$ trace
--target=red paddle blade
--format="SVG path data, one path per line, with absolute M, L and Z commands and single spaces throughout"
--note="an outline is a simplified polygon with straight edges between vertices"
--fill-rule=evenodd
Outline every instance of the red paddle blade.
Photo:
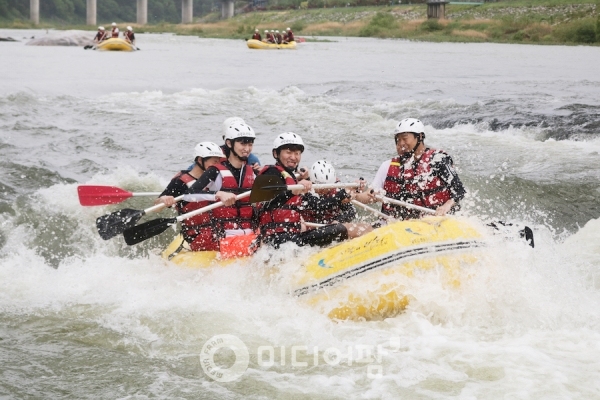
M 83 206 L 95 206 L 113 204 L 119 203 L 133 196 L 132 193 L 116 187 L 108 186 L 84 185 L 80 185 L 78 188 L 78 193 L 80 204 Z

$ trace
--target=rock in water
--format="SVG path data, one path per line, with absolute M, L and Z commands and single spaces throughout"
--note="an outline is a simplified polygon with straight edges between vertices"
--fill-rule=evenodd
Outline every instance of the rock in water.
M 25 44 L 27 45 L 38 46 L 78 46 L 93 45 L 93 37 L 95 36 L 95 32 L 75 30 L 70 30 L 66 31 L 54 31 L 43 37 L 31 40 Z

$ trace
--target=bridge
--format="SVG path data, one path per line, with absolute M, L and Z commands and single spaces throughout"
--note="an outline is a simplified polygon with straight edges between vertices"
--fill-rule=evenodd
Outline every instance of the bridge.
M 86 25 L 96 25 L 97 21 L 97 0 L 86 0 Z M 147 18 L 148 0 L 137 0 L 137 24 L 143 25 L 147 24 Z M 193 22 L 193 0 L 182 0 L 182 23 L 184 24 Z M 233 17 L 234 13 L 234 0 L 221 0 L 221 17 L 225 19 Z M 30 0 L 30 20 L 35 24 L 39 24 L 40 8 L 40 0 Z

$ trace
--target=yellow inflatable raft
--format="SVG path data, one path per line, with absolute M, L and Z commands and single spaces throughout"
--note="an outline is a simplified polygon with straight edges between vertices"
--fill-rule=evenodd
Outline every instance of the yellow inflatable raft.
M 405 291 L 412 277 L 429 270 L 442 270 L 447 285 L 458 286 L 460 282 L 460 271 L 462 267 L 477 261 L 479 249 L 485 244 L 482 234 L 467 221 L 451 217 L 429 217 L 424 219 L 398 222 L 379 228 L 361 237 L 321 250 L 302 262 L 293 279 L 293 295 L 334 319 L 380 319 L 394 316 L 403 310 L 410 300 Z M 179 236 L 162 254 L 178 265 L 200 268 L 226 265 L 237 259 L 220 260 L 217 252 L 188 252 L 181 245 L 183 241 Z
M 108 51 L 135 51 L 136 47 L 126 41 L 126 40 L 118 38 L 110 38 L 103 41 L 95 46 L 95 49 L 99 50 Z
M 248 48 L 253 49 L 296 49 L 296 41 L 289 42 L 288 44 L 277 44 L 265 42 L 253 39 L 250 39 L 246 41 Z

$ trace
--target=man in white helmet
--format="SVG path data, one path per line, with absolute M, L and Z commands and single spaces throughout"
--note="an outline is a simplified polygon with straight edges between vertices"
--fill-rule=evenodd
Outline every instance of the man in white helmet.
M 286 33 L 288 42 L 296 41 L 295 40 L 294 35 L 291 29 L 289 27 L 286 29 Z
M 260 34 L 258 29 L 255 29 L 254 33 L 252 37 L 252 39 L 260 41 L 262 40 L 262 38 Z
M 285 191 L 268 202 L 262 203 L 259 213 L 259 224 L 262 241 L 276 248 L 286 242 L 292 242 L 300 246 L 308 245 L 315 246 L 324 246 L 336 241 L 340 241 L 365 234 L 365 230 L 352 224 L 346 224 L 338 223 L 308 231 L 302 223 L 302 213 L 306 210 L 302 195 L 312 189 L 312 183 L 305 179 L 296 177 L 304 146 L 303 142 L 300 136 L 292 132 L 286 132 L 277 136 L 274 141 L 272 153 L 276 161 L 276 165 L 268 165 L 262 168 L 259 175 L 270 175 L 278 177 L 282 184 L 289 185 L 301 184 L 303 189 Z
M 107 32 L 106 32 L 104 27 L 103 26 L 99 26 L 98 31 L 94 39 L 92 40 L 96 43 L 99 43 L 106 39 L 107 37 Z
M 343 188 L 335 188 L 331 189 L 317 189 L 313 192 L 309 192 L 303 195 L 303 200 L 305 208 L 302 214 L 304 221 L 309 222 L 328 224 L 339 222 L 351 222 L 356 216 L 356 209 L 351 201 L 356 194 L 354 191 L 347 190 Z M 335 183 L 339 181 L 336 176 L 335 170 L 332 164 L 325 160 L 319 160 L 313 164 L 309 171 L 310 181 L 314 184 L 326 184 Z
M 445 151 L 428 148 L 424 143 L 425 135 L 423 123 L 419 119 L 407 118 L 399 122 L 394 132 L 394 138 L 398 156 L 382 164 L 379 169 L 372 183 L 371 187 L 376 190 L 384 190 L 388 197 L 435 210 L 435 215 L 443 215 L 459 210 L 459 201 L 464 198 L 466 191 L 455 170 L 452 159 Z M 384 203 L 381 212 L 399 219 L 413 219 L 422 217 L 421 212 L 403 207 Z M 376 201 L 373 193 L 366 192 L 358 195 L 357 200 L 367 203 Z
M 111 33 L 111 37 L 114 38 L 118 38 L 118 35 L 119 31 L 115 22 L 114 21 L 111 25 L 112 28 Z
M 281 34 L 280 34 L 279 30 L 276 30 L 275 33 L 275 41 L 277 44 L 281 44 L 283 43 L 283 39 Z
M 135 45 L 135 36 L 133 30 L 131 26 L 127 26 L 127 30 L 124 34 L 124 38 L 127 42 L 133 44 L 131 45 Z
M 251 190 L 255 176 L 253 169 L 248 163 L 248 157 L 252 150 L 255 137 L 255 132 L 251 127 L 242 122 L 236 122 L 230 125 L 225 136 L 225 142 L 227 149 L 225 153 L 226 159 L 208 168 L 189 190 L 190 194 L 203 194 L 208 187 L 214 194 L 215 202 L 220 201 L 225 205 L 211 211 L 211 220 L 216 241 L 229 236 L 244 235 L 251 234 L 256 227 L 256 223 L 253 208 L 248 199 L 236 200 L 236 195 Z
M 269 43 L 273 43 L 272 36 L 269 32 L 270 31 L 266 30 L 264 31 L 265 35 L 264 41 Z
M 189 192 L 189 189 L 196 181 L 208 168 L 217 164 L 225 157 L 221 149 L 217 144 L 210 142 L 202 142 L 197 144 L 194 150 L 194 165 L 192 169 L 181 171 L 175 175 L 169 184 L 155 202 L 155 204 L 162 203 L 170 207 L 175 204 L 180 215 L 203 207 L 213 203 L 215 199 L 214 192 L 215 188 L 208 186 L 207 191 L 203 196 L 196 196 L 197 201 L 189 202 L 183 201 L 176 203 L 174 198 Z M 213 232 L 209 213 L 205 213 L 182 221 L 182 235 L 189 248 L 194 251 L 209 250 L 218 250 L 218 243 L 213 237 Z M 212 194 L 208 190 L 213 190 Z

